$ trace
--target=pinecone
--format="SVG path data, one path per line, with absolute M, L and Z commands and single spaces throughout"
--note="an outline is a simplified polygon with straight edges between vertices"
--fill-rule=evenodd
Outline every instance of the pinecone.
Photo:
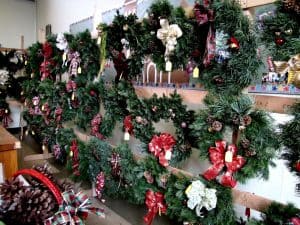
M 207 120 L 206 118 L 206 122 L 209 124 L 212 124 L 215 120 L 213 116 L 212 115 L 208 115 Z
M 296 0 L 283 0 L 282 3 L 283 1 L 283 5 L 286 10 L 292 10 L 294 7 L 296 3 Z
M 212 124 L 212 128 L 213 130 L 218 132 L 222 130 L 222 123 L 218 121 L 214 121 Z
M 252 120 L 251 116 L 247 115 L 246 114 L 243 118 L 244 125 L 247 126 L 251 124 Z
M 241 140 L 241 142 L 240 142 L 242 147 L 245 149 L 248 149 L 250 146 L 250 141 L 249 140 L 245 138 L 246 139 Z
M 4 184 L 1 188 L 1 192 L 3 204 L 1 204 L 0 216 L 2 216 L 4 221 L 9 221 L 10 224 L 42 224 L 45 219 L 53 215 L 57 211 L 58 207 L 53 195 L 51 194 L 49 190 L 41 189 L 30 186 L 25 186 L 15 178 L 13 180 Z M 18 189 L 15 188 L 18 187 Z
M 240 119 L 238 115 L 234 115 L 232 120 L 233 124 L 238 125 L 240 124 Z

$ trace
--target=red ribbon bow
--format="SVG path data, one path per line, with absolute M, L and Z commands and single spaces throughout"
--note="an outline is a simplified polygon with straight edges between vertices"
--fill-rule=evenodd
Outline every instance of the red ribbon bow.
M 73 155 L 72 156 L 72 164 L 73 174 L 77 176 L 81 175 L 80 174 L 79 169 L 79 152 L 78 148 L 77 141 L 75 138 L 73 141 L 72 139 L 72 143 L 70 147 L 70 151 L 71 151 Z
M 291 217 L 291 221 L 293 225 L 300 225 L 300 218 L 298 217 L 293 217 L 292 219 Z
M 130 115 L 127 115 L 124 119 L 124 127 L 125 131 L 129 133 L 131 135 L 133 134 L 133 130 L 134 128 L 132 123 L 132 119 Z
M 169 161 L 171 156 L 172 148 L 175 144 L 176 142 L 172 135 L 171 135 L 167 133 L 163 133 L 159 135 L 161 136 L 154 135 L 150 143 L 148 144 L 149 150 L 154 156 L 159 158 L 159 162 L 162 166 L 166 167 L 169 165 Z
M 62 111 L 63 111 L 61 107 L 59 105 L 55 110 L 55 120 L 56 124 L 59 124 L 61 122 L 62 116 Z
M 77 87 L 77 85 L 75 81 L 71 80 L 69 80 L 66 85 L 66 89 L 68 93 L 69 92 L 76 91 Z
M 148 208 L 148 212 L 147 213 L 144 217 L 144 221 L 147 225 L 151 225 L 154 218 L 157 213 L 159 212 L 159 214 L 162 213 L 166 214 L 167 207 L 165 203 L 164 202 L 164 195 L 160 192 L 154 192 L 151 190 L 147 190 L 146 195 L 145 203 Z
M 6 127 L 4 128 L 8 127 L 8 126 L 12 121 L 13 123 L 13 121 L 10 116 L 8 110 L 6 113 L 6 109 L 0 109 L 0 118 L 2 118 L 2 123 L 3 127 Z
M 101 140 L 105 139 L 104 138 L 104 137 L 99 131 L 99 127 L 101 123 L 102 119 L 102 118 L 101 114 L 96 114 L 92 120 L 91 123 L 91 135 L 95 136 L 96 137 Z
M 233 173 L 237 171 L 244 165 L 246 161 L 242 156 L 236 155 L 237 153 L 237 148 L 236 146 L 232 144 L 228 145 L 227 150 L 232 152 L 232 161 L 230 162 L 226 162 L 225 160 L 226 148 L 226 141 L 216 141 L 215 145 L 217 146 L 215 147 L 210 147 L 209 150 L 209 154 L 210 160 L 213 164 L 203 175 L 207 180 L 211 180 L 217 177 L 217 176 L 226 165 L 226 171 L 223 175 L 221 179 L 221 184 L 224 186 L 233 188 L 235 187 L 237 182 L 233 177 Z

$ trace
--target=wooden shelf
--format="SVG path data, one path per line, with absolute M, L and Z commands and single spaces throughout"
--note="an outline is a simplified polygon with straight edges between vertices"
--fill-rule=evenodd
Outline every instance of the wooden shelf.
M 0 126 L 0 162 L 3 163 L 4 169 L 4 176 L 6 179 L 11 177 L 18 169 L 17 153 L 17 149 L 21 148 L 21 142 L 6 130 L 4 127 Z

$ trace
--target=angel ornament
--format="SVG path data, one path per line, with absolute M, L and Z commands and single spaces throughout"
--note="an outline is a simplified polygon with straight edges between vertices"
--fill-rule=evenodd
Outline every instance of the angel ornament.
M 182 35 L 182 31 L 178 25 L 177 24 L 173 24 L 169 25 L 169 21 L 165 18 L 161 18 L 160 21 L 161 28 L 157 30 L 157 38 L 161 40 L 162 42 L 166 47 L 164 55 L 165 56 L 166 66 L 166 71 L 171 71 L 172 69 L 172 65 L 170 61 L 170 57 L 173 53 L 175 49 L 175 47 L 177 43 L 177 38 L 181 37 Z

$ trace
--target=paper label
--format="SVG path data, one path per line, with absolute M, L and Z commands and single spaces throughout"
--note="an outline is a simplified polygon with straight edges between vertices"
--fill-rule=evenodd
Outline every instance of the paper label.
M 195 67 L 193 71 L 193 78 L 199 78 L 199 68 L 197 67 Z
M 125 141 L 129 141 L 130 139 L 130 134 L 127 132 L 125 132 L 124 135 L 124 139 Z
M 168 151 L 166 151 L 165 155 L 165 159 L 168 160 L 172 159 L 171 158 L 172 153 L 169 149 Z
M 166 71 L 171 72 L 172 70 L 172 63 L 169 61 L 167 61 L 166 64 Z
M 78 74 L 81 74 L 81 67 L 78 67 L 78 71 L 77 69 Z
M 63 53 L 62 58 L 64 63 L 65 60 L 66 61 L 67 56 L 66 53 Z
M 98 37 L 97 40 L 97 44 L 100 45 L 101 43 L 101 37 Z
M 191 190 L 192 188 L 192 184 L 190 184 L 185 191 L 185 194 L 188 195 L 188 194 Z
M 226 151 L 225 156 L 225 162 L 231 163 L 233 158 L 233 152 L 231 151 Z

